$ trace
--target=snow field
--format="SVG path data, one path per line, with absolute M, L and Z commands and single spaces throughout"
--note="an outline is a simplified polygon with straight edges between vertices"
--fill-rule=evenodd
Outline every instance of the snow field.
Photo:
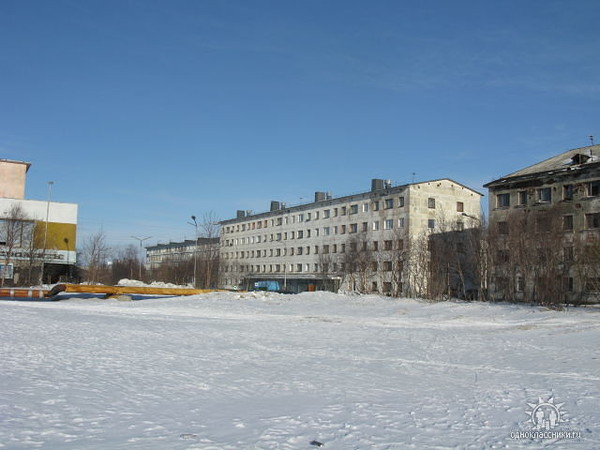
M 450 448 L 600 448 L 600 350 L 600 312 L 590 309 L 555 311 L 526 306 L 449 302 L 433 304 L 409 299 L 388 299 L 375 296 L 349 296 L 318 292 L 293 295 L 258 293 L 216 293 L 202 296 L 162 298 L 134 297 L 140 301 L 125 302 L 63 295 L 61 302 L 0 302 L 0 448 L 21 449 L 50 448 L 83 449 L 307 449 L 315 439 L 327 449 Z M 564 403 L 564 429 L 580 431 L 582 438 L 571 440 L 513 440 L 510 432 L 532 430 L 527 412 L 540 396 Z

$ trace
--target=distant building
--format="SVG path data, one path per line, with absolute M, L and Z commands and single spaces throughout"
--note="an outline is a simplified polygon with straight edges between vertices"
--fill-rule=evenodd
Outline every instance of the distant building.
M 78 209 L 77 204 L 25 199 L 26 176 L 31 163 L 4 159 L 0 159 L 0 276 L 2 284 L 33 284 L 38 282 L 43 270 L 43 282 L 51 283 L 67 277 L 76 263 L 76 247 L 77 213 Z
M 205 259 L 208 252 L 213 248 L 219 244 L 219 238 L 204 238 L 200 237 L 197 241 L 197 246 L 195 240 L 185 240 L 181 242 L 158 243 L 155 245 L 145 247 L 146 251 L 146 267 L 150 270 L 157 270 L 162 265 L 168 263 L 176 263 L 192 261 L 195 256 L 200 259 Z
M 597 301 L 600 294 L 600 145 L 592 145 L 587 147 L 572 149 L 541 162 L 507 175 L 485 185 L 489 190 L 490 229 L 492 238 L 491 255 L 493 260 L 490 296 L 497 299 L 545 302 L 578 302 Z
M 419 293 L 427 287 L 427 275 L 419 272 L 428 264 L 425 260 L 415 261 L 418 245 L 426 251 L 428 238 L 431 234 L 451 229 L 460 230 L 479 225 L 481 194 L 448 178 L 396 186 L 385 180 L 373 179 L 370 191 L 333 199 L 330 193 L 316 192 L 314 202 L 290 207 L 278 201 L 272 201 L 270 211 L 257 214 L 247 211 L 238 211 L 236 218 L 221 222 L 221 286 L 228 288 L 252 288 L 256 281 L 277 280 L 284 290 L 295 292 L 317 289 L 343 289 L 391 294 Z M 416 270 L 417 263 L 423 266 Z

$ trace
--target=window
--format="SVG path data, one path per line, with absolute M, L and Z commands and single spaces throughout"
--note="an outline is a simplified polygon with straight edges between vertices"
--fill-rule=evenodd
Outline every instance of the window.
M 345 234 L 346 232 L 346 230 L 347 226 L 345 225 L 341 225 L 340 232 L 340 234 Z
M 574 260 L 574 248 L 570 246 L 571 247 L 564 247 L 563 250 L 563 256 L 564 262 L 573 262 Z
M 435 209 L 436 208 L 435 199 L 436 198 L 428 198 L 428 208 L 433 209 Z
M 524 281 L 523 277 L 519 276 L 516 279 L 516 291 L 519 292 L 523 292 L 524 290 Z
M 383 264 L 383 270 L 387 272 L 391 272 L 392 270 L 392 262 L 390 261 L 384 261 Z
M 373 204 L 373 211 L 379 211 L 379 201 L 374 201 Z
M 347 206 L 346 208 L 345 206 L 341 208 L 341 215 L 344 216 L 347 214 Z
M 384 249 L 388 251 L 393 249 L 393 241 L 389 240 L 385 240 L 387 241 L 384 241 Z
M 508 250 L 498 250 L 497 253 L 497 261 L 500 263 L 507 263 L 509 262 L 509 258 L 510 256 Z
M 509 231 L 508 222 L 504 221 L 497 223 L 498 227 L 498 233 L 502 235 L 508 235 L 509 233 Z
M 325 236 L 329 236 L 330 234 L 330 227 L 324 227 L 323 231 Z
M 323 211 L 323 217 L 325 218 L 329 218 L 330 216 L 330 210 L 328 209 Z
M 323 245 L 323 254 L 329 254 L 330 250 L 330 249 L 329 245 Z
M 464 203 L 462 202 L 457 202 L 457 209 L 456 207 L 457 212 L 464 212 Z
M 380 225 L 379 221 L 376 221 L 372 223 L 372 230 L 374 231 L 378 231 L 380 229 Z
M 394 205 L 394 202 L 392 198 L 388 199 L 385 199 L 385 209 L 392 209 Z
M 404 207 L 405 205 L 405 199 L 402 195 L 402 197 L 399 197 L 399 207 Z
M 399 218 L 398 221 L 398 225 L 400 228 L 404 228 L 405 224 L 405 218 Z
M 435 227 L 435 219 L 428 219 L 428 225 L 427 225 L 429 229 L 434 229 Z
M 354 223 L 352 224 L 350 224 L 350 233 L 357 233 L 358 231 L 358 224 Z
M 564 289 L 568 292 L 573 292 L 574 286 L 574 281 L 573 277 L 565 277 L 564 282 Z
M 373 241 L 373 249 L 374 251 L 378 251 L 379 249 L 379 242 L 377 241 Z
M 303 237 L 303 231 L 301 230 L 300 229 L 297 233 L 297 237 L 298 239 L 302 239 Z
M 573 200 L 574 186 L 571 184 L 567 185 L 564 185 L 563 188 L 563 200 Z
M 551 202 L 551 188 L 547 187 L 545 188 L 539 188 L 537 191 L 538 197 L 538 201 L 541 202 L 548 203 L 546 202 Z
M 496 197 L 496 205 L 498 208 L 502 208 L 509 207 L 510 205 L 510 195 L 509 193 L 506 193 L 502 194 L 498 194 Z
M 566 215 L 564 216 L 563 217 L 563 230 L 566 231 L 572 231 L 573 229 L 574 224 L 573 217 L 572 215 Z
M 527 191 L 518 191 L 518 205 L 524 206 L 522 205 L 527 205 Z
M 362 212 L 368 212 L 369 210 L 369 205 L 368 203 L 364 203 L 362 206 Z
M 588 192 L 588 196 L 592 196 L 597 197 L 595 196 L 600 196 L 600 181 L 595 181 L 588 183 L 587 188 Z
M 586 228 L 591 229 L 600 228 L 600 213 L 594 213 L 590 214 L 586 214 L 585 216 L 586 222 Z
M 358 212 L 358 206 L 356 203 L 355 205 L 351 205 L 350 208 L 350 212 L 351 216 L 353 214 L 357 214 Z
M 385 230 L 389 230 L 393 229 L 393 225 L 394 221 L 393 219 L 386 219 L 384 222 L 384 228 Z
M 368 222 L 363 222 L 361 226 L 361 231 L 363 232 L 367 232 L 368 230 Z

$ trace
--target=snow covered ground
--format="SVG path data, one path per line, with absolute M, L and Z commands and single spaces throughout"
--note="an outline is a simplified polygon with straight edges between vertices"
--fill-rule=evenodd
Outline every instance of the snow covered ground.
M 451 302 L 432 304 L 415 300 L 316 293 L 289 295 L 258 293 L 216 293 L 202 296 L 161 298 L 135 297 L 136 301 L 103 300 L 89 296 L 63 296 L 60 302 L 0 301 L 0 448 L 121 449 L 311 449 L 321 443 L 325 449 L 450 448 L 600 448 L 600 312 L 593 309 L 550 310 L 524 306 Z M 540 404 L 558 411 L 559 419 L 548 430 L 580 432 L 579 438 L 513 439 L 518 432 L 531 432 L 534 427 L 532 412 Z

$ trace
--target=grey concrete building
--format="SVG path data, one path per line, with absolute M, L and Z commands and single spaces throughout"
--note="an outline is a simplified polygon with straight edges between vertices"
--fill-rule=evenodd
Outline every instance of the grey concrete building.
M 542 302 L 576 302 L 597 301 L 600 291 L 600 252 L 598 242 L 600 227 L 600 145 L 592 145 L 587 147 L 572 149 L 488 183 L 489 199 L 492 270 L 490 292 L 491 298 Z
M 314 202 L 290 207 L 273 200 L 269 211 L 257 214 L 247 211 L 238 211 L 236 218 L 221 222 L 220 283 L 222 287 L 249 289 L 256 281 L 276 280 L 284 290 L 295 292 L 317 289 L 342 289 L 395 294 L 405 292 L 414 292 L 416 283 L 411 274 L 409 253 L 419 238 L 442 230 L 466 228 L 479 225 L 481 194 L 453 180 L 442 179 L 396 186 L 385 180 L 373 179 L 369 191 L 337 198 L 326 192 L 316 192 Z

